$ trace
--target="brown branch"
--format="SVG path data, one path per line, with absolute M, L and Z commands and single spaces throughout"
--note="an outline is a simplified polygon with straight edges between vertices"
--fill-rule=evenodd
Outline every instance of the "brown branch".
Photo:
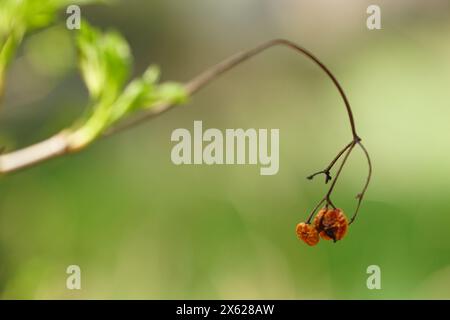
M 307 50 L 299 46 L 294 43 L 284 39 L 276 39 L 263 43 L 252 49 L 238 53 L 209 68 L 198 76 L 186 83 L 186 89 L 189 95 L 193 95 L 224 73 L 229 70 L 255 56 L 269 48 L 280 45 L 285 46 L 295 51 L 304 55 L 309 58 L 319 66 L 330 78 L 338 90 L 343 100 L 349 119 L 353 140 L 359 140 L 356 129 L 353 113 L 346 95 L 336 78 L 331 72 L 320 60 Z M 170 109 L 172 105 L 160 105 L 157 109 L 153 109 L 143 113 L 136 117 L 128 120 L 107 132 L 107 135 L 132 127 L 148 119 L 158 115 Z
M 358 201 L 357 206 L 355 212 L 350 220 L 349 225 L 353 223 L 355 220 L 360 208 L 360 206 L 364 197 L 370 182 L 372 174 L 372 165 L 371 160 L 369 154 L 367 150 L 361 142 L 358 142 L 358 144 L 363 151 L 367 160 L 368 164 L 368 175 L 365 182 L 364 186 L 362 190 L 357 196 Z
M 341 86 L 335 77 L 323 63 L 311 53 L 305 49 L 289 41 L 281 39 L 276 39 L 264 43 L 250 50 L 238 53 L 218 64 L 210 68 L 185 84 L 185 87 L 189 95 L 193 95 L 201 89 L 227 71 L 244 62 L 269 48 L 279 45 L 285 46 L 302 54 L 309 58 L 319 66 L 330 78 L 338 90 L 343 100 L 349 120 L 353 139 L 348 145 L 341 150 L 326 169 L 310 176 L 311 178 L 320 173 L 326 174 L 326 182 L 331 179 L 330 171 L 339 158 L 346 152 L 345 156 L 329 189 L 325 197 L 321 200 L 313 211 L 308 219 L 309 224 L 315 211 L 326 201 L 326 206 L 330 205 L 334 206 L 330 198 L 332 192 L 340 174 L 355 144 L 358 143 L 363 150 L 369 162 L 369 174 L 365 185 L 362 192 L 358 195 L 359 199 L 356 211 L 350 222 L 353 222 L 355 218 L 370 180 L 371 174 L 371 165 L 370 158 L 365 147 L 359 142 L 361 140 L 357 134 L 353 114 L 349 102 Z M 70 132 L 64 131 L 55 136 L 26 148 L 6 154 L 0 156 L 0 174 L 11 173 L 37 164 L 55 157 L 78 151 L 73 149 L 70 144 Z M 148 119 L 164 113 L 166 111 L 171 109 L 174 106 L 170 104 L 161 104 L 140 115 L 114 127 L 104 133 L 105 137 L 136 125 Z
M 0 173 L 3 174 L 14 172 L 37 164 L 55 157 L 69 153 L 67 135 L 65 132 L 61 132 L 45 140 L 25 148 L 5 154 L 0 155 Z

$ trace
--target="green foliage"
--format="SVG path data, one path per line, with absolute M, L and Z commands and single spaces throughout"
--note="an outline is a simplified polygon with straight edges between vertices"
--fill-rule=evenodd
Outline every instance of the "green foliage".
M 91 99 L 90 107 L 84 118 L 78 121 L 76 126 L 69 130 L 69 147 L 75 150 L 83 147 L 95 140 L 99 135 L 114 124 L 133 112 L 154 107 L 161 104 L 179 104 L 185 102 L 187 98 L 187 94 L 183 86 L 177 83 L 157 83 L 159 78 L 159 69 L 153 65 L 140 77 L 125 85 L 131 72 L 132 56 L 128 43 L 118 32 L 112 31 L 104 33 L 91 26 L 87 22 L 83 22 L 81 28 L 77 33 L 76 42 L 79 54 L 79 64 L 83 79 L 89 92 Z M 27 32 L 48 26 L 54 21 L 57 11 L 72 4 L 84 4 L 100 1 L 90 0 L 2 0 L 0 8 L 0 95 L 3 85 L 4 74 L 7 67 Z
M 51 24 L 54 20 L 57 12 L 61 9 L 71 5 L 79 5 L 99 2 L 99 0 L 18 0 L 2 0 L 0 6 L 1 6 L 0 15 L 0 39 L 3 39 L 13 33 L 23 36 L 26 32 L 45 27 Z
M 100 1 L 92 0 L 5 0 L 1 0 L 0 5 L 0 94 L 5 72 L 8 66 L 15 54 L 17 48 L 21 43 L 24 37 L 27 32 L 46 27 L 54 21 L 56 14 L 60 9 L 72 4 L 86 4 Z
M 71 136 L 70 148 L 79 149 L 90 143 L 103 132 L 117 122 L 133 112 L 144 109 L 150 109 L 163 103 L 170 104 L 180 104 L 186 101 L 188 95 L 183 86 L 177 83 L 157 83 L 159 79 L 159 69 L 155 66 L 150 66 L 142 76 L 132 81 L 124 88 L 124 84 L 130 72 L 132 62 L 132 58 L 128 44 L 121 35 L 113 31 L 103 33 L 91 26 L 87 22 L 83 22 L 82 27 L 77 38 L 77 44 L 80 54 L 80 67 L 82 75 L 91 97 L 92 106 L 87 118 L 76 128 Z
M 84 22 L 79 32 L 77 39 L 77 44 L 80 56 L 80 67 L 82 72 L 83 78 L 91 96 L 94 100 L 109 104 L 115 100 L 122 89 L 125 82 L 129 74 L 131 62 L 132 59 L 130 49 L 125 39 L 119 34 L 115 32 L 110 32 L 103 34 L 89 25 L 88 23 Z

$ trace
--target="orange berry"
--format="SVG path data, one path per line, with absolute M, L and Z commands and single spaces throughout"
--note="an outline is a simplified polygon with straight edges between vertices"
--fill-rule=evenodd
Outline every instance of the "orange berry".
M 303 240 L 304 242 L 310 246 L 312 246 L 316 245 L 319 241 L 319 236 L 318 232 L 315 227 L 310 224 L 307 224 L 303 222 L 297 225 L 296 230 L 297 235 L 299 239 Z
M 348 227 L 348 223 L 347 219 L 342 210 L 338 209 L 330 209 L 322 208 L 316 216 L 314 220 L 314 225 L 323 240 L 332 240 L 335 242 L 342 239 L 345 235 L 347 231 Z

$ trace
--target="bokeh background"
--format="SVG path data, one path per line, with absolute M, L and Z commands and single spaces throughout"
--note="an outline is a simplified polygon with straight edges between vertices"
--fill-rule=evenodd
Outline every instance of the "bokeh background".
M 177 299 L 239 299 L 243 298 L 300 299 L 383 299 L 450 298 L 450 150 L 449 146 L 450 92 L 450 6 L 448 1 L 359 1 L 231 0 L 227 1 L 129 0 L 110 5 L 82 6 L 82 16 L 101 28 L 114 28 L 126 35 L 135 56 L 134 71 L 138 75 L 151 63 L 160 64 L 165 80 L 185 81 L 229 55 L 272 38 L 286 38 L 306 47 L 323 60 L 341 81 L 354 108 L 358 129 L 373 158 L 374 176 L 359 216 L 346 238 L 336 244 L 324 241 L 310 248 L 296 239 L 295 228 L 326 191 L 322 178 L 306 181 L 305 176 L 324 167 L 351 137 L 347 119 L 339 95 L 327 77 L 312 62 L 281 47 L 269 51 L 230 72 L 191 99 L 189 104 L 171 111 L 140 126 L 98 142 L 81 153 L 51 161 L 30 169 L 0 178 L 0 297 L 14 299 Z M 70 125 L 83 111 L 89 98 L 77 71 L 73 34 L 61 24 L 28 36 L 10 70 L 0 118 L 0 142 L 11 151 L 41 140 Z M 258 166 L 176 166 L 170 161 L 171 133 L 176 128 L 192 128 L 194 120 L 202 120 L 206 128 L 280 128 L 280 172 L 274 176 L 260 176 Z M 361 151 L 354 152 L 337 186 L 334 200 L 349 216 L 356 205 L 354 198 L 362 186 L 368 169 Z M 66 290 L 66 268 L 75 263 L 82 269 L 82 291 Z M 382 30 L 366 29 L 366 9 L 371 3 L 381 6 Z M 381 267 L 382 290 L 367 290 L 367 267 L 374 264 Z

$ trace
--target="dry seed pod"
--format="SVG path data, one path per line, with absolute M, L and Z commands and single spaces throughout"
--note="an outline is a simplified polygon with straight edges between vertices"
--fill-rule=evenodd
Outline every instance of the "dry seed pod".
M 307 224 L 303 222 L 297 225 L 296 230 L 297 235 L 299 239 L 303 240 L 306 244 L 312 246 L 316 245 L 319 241 L 319 236 L 318 232 L 315 227 L 310 224 Z
M 330 209 L 322 208 L 314 219 L 314 225 L 323 240 L 333 240 L 335 241 L 340 240 L 345 236 L 348 228 L 348 223 L 347 219 L 342 210 L 338 209 Z

